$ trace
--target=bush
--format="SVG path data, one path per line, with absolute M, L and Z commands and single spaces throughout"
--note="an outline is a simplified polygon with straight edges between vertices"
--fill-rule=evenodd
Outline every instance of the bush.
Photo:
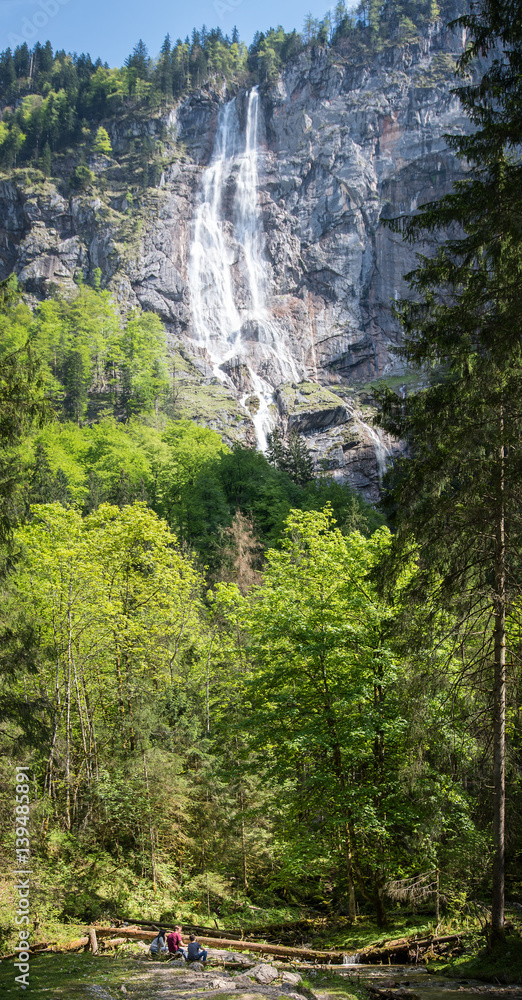
M 92 186 L 95 180 L 95 174 L 87 166 L 80 164 L 74 171 L 71 182 L 73 187 L 77 190 L 85 190 Z

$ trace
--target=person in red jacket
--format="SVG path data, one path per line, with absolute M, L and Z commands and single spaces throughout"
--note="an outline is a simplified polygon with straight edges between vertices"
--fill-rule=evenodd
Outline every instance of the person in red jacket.
M 176 925 L 174 931 L 169 933 L 167 936 L 167 943 L 169 954 L 172 956 L 182 955 L 185 960 L 187 959 L 187 954 L 183 948 L 183 944 L 181 936 L 181 931 L 182 929 L 180 925 Z

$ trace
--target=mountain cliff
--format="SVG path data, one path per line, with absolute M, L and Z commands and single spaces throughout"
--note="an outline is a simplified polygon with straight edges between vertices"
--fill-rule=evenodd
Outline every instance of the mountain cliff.
M 218 429 L 226 439 L 264 444 L 267 432 L 277 420 L 283 428 L 304 434 L 314 458 L 335 477 L 347 480 L 372 500 L 378 499 L 380 474 L 396 445 L 371 427 L 372 383 L 385 378 L 406 389 L 413 376 L 401 368 L 393 354 L 398 335 L 390 304 L 405 292 L 404 276 L 414 263 L 414 251 L 382 225 L 383 218 L 400 214 L 448 191 L 462 168 L 446 145 L 444 135 L 467 128 L 459 103 L 452 93 L 454 60 L 462 49 L 464 37 L 436 22 L 414 43 L 388 46 L 369 62 L 346 46 L 307 48 L 291 61 L 277 79 L 258 90 L 210 84 L 171 106 L 144 113 L 132 109 L 104 121 L 112 149 L 88 159 L 91 182 L 75 191 L 69 182 L 79 163 L 72 152 L 54 158 L 52 179 L 30 166 L 9 172 L 0 179 L 0 278 L 16 271 L 27 293 L 38 300 L 57 291 L 73 294 L 79 276 L 111 289 L 124 309 L 137 306 L 157 312 L 168 328 L 178 412 Z M 153 170 L 147 186 L 134 184 L 133 166 L 143 147 L 152 151 Z

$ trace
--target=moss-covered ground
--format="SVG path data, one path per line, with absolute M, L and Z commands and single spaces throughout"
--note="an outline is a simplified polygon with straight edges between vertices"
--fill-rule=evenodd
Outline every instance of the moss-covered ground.
M 506 983 L 522 983 L 522 937 L 519 931 L 514 930 L 507 934 L 505 941 L 493 947 L 484 946 L 484 937 L 477 936 L 468 942 L 462 954 L 453 958 L 449 961 L 438 961 L 429 963 L 427 970 L 451 978 L 478 979 L 485 982 L 501 984 Z
M 223 1000 L 228 997 L 238 1000 L 262 1000 L 264 993 L 258 992 L 259 987 L 252 990 L 231 988 L 230 993 L 211 990 L 211 983 L 194 982 L 192 989 L 188 989 L 182 973 L 170 963 L 153 961 L 131 953 L 131 948 L 127 954 L 94 957 L 89 954 L 41 956 L 30 961 L 29 988 L 25 995 L 58 1000 L 69 998 L 73 1000 L 120 1000 L 126 995 L 135 1000 L 162 1000 L 179 995 L 180 1000 L 194 1000 L 198 994 L 211 992 L 212 1000 Z M 305 995 L 312 991 L 319 1000 L 366 1000 L 367 992 L 363 986 L 330 973 L 320 972 L 314 976 L 312 971 L 310 977 L 304 979 Z M 15 981 L 16 972 L 12 962 L 4 960 L 0 965 L 0 998 L 20 997 L 20 987 Z M 273 1000 L 288 1000 L 288 995 L 282 993 L 278 999 L 277 987 L 264 991 Z
M 121 986 L 125 985 L 130 993 L 130 982 L 135 979 L 139 969 L 138 960 L 127 957 L 111 956 L 94 957 L 84 953 L 72 955 L 47 955 L 30 959 L 29 989 L 25 991 L 14 981 L 18 973 L 11 960 L 2 960 L 0 967 L 0 997 L 5 998 L 26 996 L 47 997 L 52 1000 L 64 997 L 76 998 L 80 1000 L 97 996 L 102 1000 L 107 1000 L 118 994 L 122 998 Z M 132 993 L 136 997 L 140 995 Z

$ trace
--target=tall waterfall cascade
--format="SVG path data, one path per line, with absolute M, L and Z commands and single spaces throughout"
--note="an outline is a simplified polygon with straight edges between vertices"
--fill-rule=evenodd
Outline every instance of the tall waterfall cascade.
M 245 129 L 241 130 L 240 115 L 236 97 L 220 107 L 212 157 L 202 176 L 193 223 L 193 231 L 189 262 L 189 274 L 193 337 L 210 359 L 215 376 L 223 382 L 232 381 L 243 393 L 240 404 L 251 414 L 259 448 L 266 450 L 268 433 L 275 423 L 273 412 L 274 387 L 278 384 L 303 378 L 285 342 L 285 336 L 270 312 L 266 264 L 264 260 L 264 235 L 259 199 L 259 95 L 256 87 L 247 94 Z

